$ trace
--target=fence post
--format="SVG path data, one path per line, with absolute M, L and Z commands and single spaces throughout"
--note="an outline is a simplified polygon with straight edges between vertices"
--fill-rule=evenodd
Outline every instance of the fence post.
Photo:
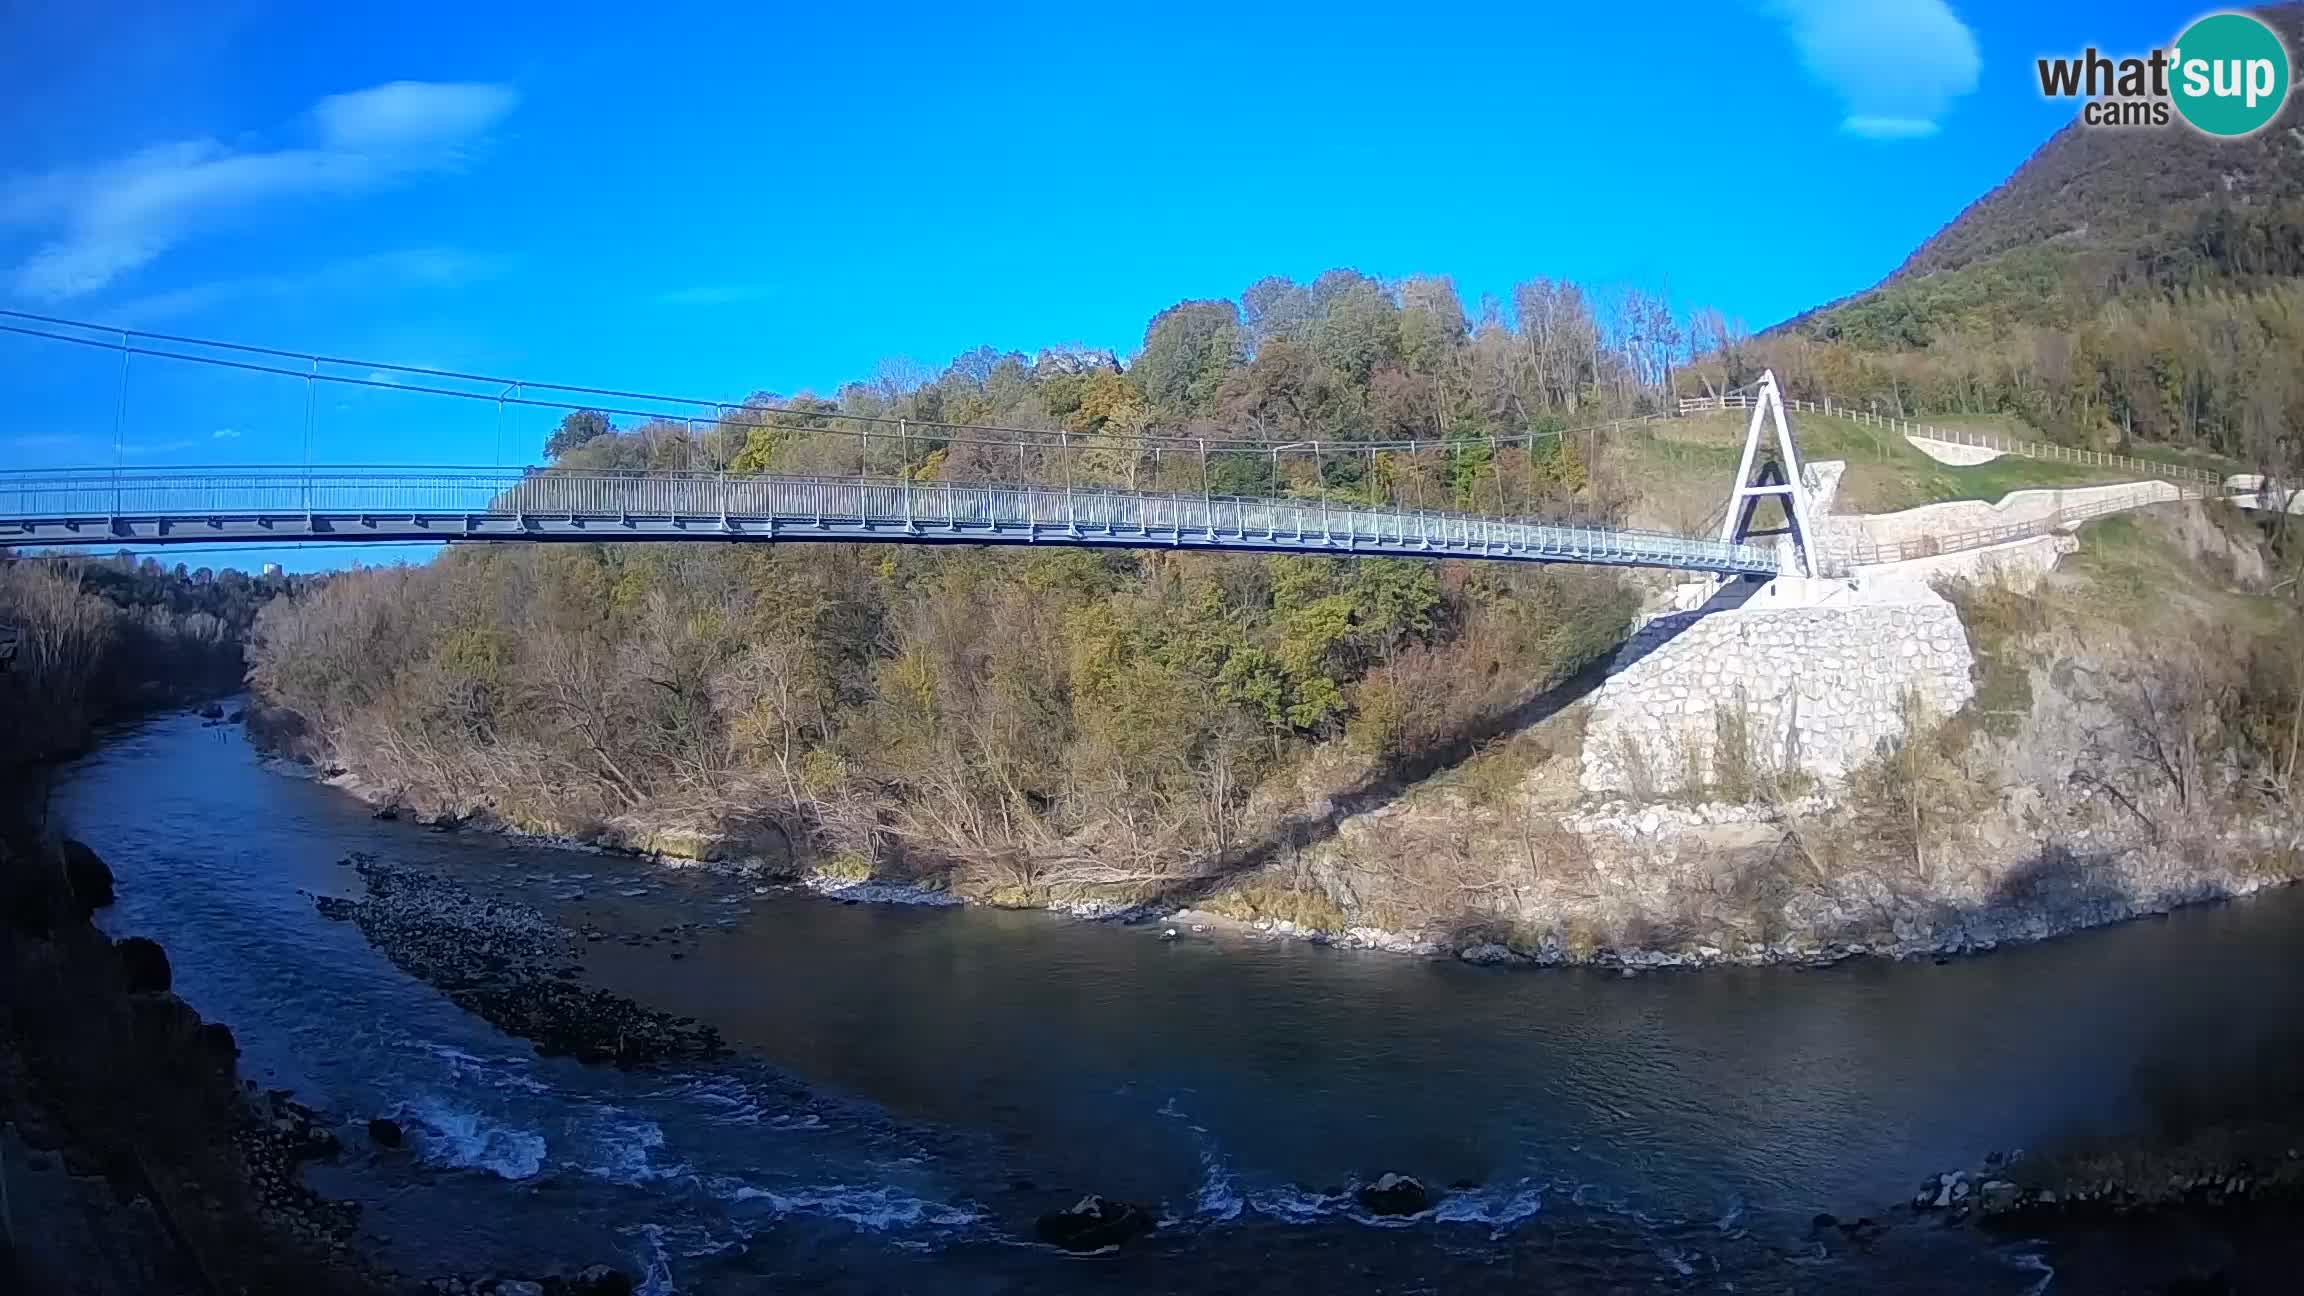
M 1074 502 L 1072 465 L 1069 454 L 1068 430 L 1060 431 L 1060 455 L 1063 465 L 1067 529 L 1070 534 L 1077 535 L 1077 522 Z
M 1324 461 L 1318 440 L 1314 440 L 1310 445 L 1315 459 L 1314 485 L 1320 496 L 1323 544 L 1332 544 L 1332 537 L 1330 527 L 1329 503 L 1325 488 L 1324 471 Z
M 1213 539 L 1213 508 L 1207 454 L 1206 437 L 1201 437 L 1198 441 L 1198 450 L 1203 489 L 1204 531 L 1209 538 Z
M 121 473 L 124 467 L 124 422 L 128 393 L 132 344 L 129 333 L 121 330 L 121 348 L 122 360 L 120 376 L 120 388 L 116 405 L 115 423 L 114 505 L 112 513 L 117 531 L 117 520 L 122 512 L 122 492 Z
M 906 531 L 909 535 L 917 530 L 914 517 L 911 451 L 907 419 L 900 417 L 899 422 L 900 436 L 902 440 L 903 462 L 901 466 Z M 869 422 L 864 435 L 868 454 Z

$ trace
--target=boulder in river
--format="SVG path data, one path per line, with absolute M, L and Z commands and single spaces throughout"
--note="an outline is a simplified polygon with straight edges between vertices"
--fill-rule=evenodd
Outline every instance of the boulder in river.
M 165 951 L 158 943 L 143 937 L 130 937 L 119 941 L 115 948 L 121 964 L 126 989 L 132 993 L 167 992 L 172 986 L 172 970 Z
M 397 1149 L 405 1145 L 405 1133 L 397 1121 L 388 1118 L 378 1117 L 367 1122 L 367 1131 L 370 1141 L 378 1147 Z
M 1150 1213 L 1138 1206 L 1089 1194 L 1068 1209 L 1042 1215 L 1037 1222 L 1036 1231 L 1041 1240 L 1069 1251 L 1089 1252 L 1117 1246 L 1152 1229 L 1155 1223 Z
M 200 707 L 197 714 L 201 718 L 205 720 L 222 720 L 224 713 L 223 708 L 218 704 L 211 702 Z
M 107 864 L 89 847 L 75 839 L 65 838 L 60 846 L 65 880 L 76 902 L 90 910 L 111 905 L 115 899 L 115 879 Z
M 1355 1195 L 1357 1202 L 1372 1214 L 1392 1216 L 1411 1216 L 1428 1209 L 1431 1203 L 1430 1193 L 1421 1182 L 1411 1177 L 1394 1173 L 1385 1173 L 1372 1184 L 1360 1186 Z
M 579 1272 L 565 1287 L 571 1296 L 631 1296 L 635 1289 L 633 1281 L 629 1275 L 608 1265 L 593 1265 Z

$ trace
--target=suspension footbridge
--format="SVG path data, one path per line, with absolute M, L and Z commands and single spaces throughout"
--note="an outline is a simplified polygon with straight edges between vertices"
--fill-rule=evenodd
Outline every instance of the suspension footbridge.
M 1277 553 L 1360 554 L 1663 568 L 1720 576 L 1814 575 L 1835 566 L 1818 543 L 1784 401 L 1771 374 L 1752 395 L 1711 405 L 1752 411 L 1743 459 L 1716 535 L 1692 536 L 1610 526 L 1537 489 L 1564 436 L 1600 436 L 1618 426 L 1481 438 L 1339 443 L 1001 427 L 846 412 L 828 402 L 719 402 L 325 356 L 0 311 L 0 333 L 100 361 L 71 395 L 80 409 L 112 409 L 112 465 L 0 470 L 0 545 L 101 547 L 329 542 L 845 542 L 1151 548 Z M 130 465 L 123 433 L 136 366 L 269 385 L 301 404 L 303 464 L 164 467 Z M 483 467 L 329 462 L 349 437 L 322 424 L 366 395 L 395 401 L 397 426 L 365 428 L 359 444 L 411 440 L 409 424 L 457 428 L 451 442 L 466 445 L 492 406 L 496 464 Z M 543 466 L 503 466 L 507 423 L 581 413 L 622 418 L 646 468 L 600 467 L 575 454 Z M 1774 496 L 1792 544 L 1754 543 L 1754 508 Z

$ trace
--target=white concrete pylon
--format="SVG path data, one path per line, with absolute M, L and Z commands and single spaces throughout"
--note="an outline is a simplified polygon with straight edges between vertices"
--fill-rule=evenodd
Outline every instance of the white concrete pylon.
M 1734 486 L 1725 511 L 1720 538 L 1723 543 L 1743 543 L 1751 536 L 1754 511 L 1762 498 L 1772 496 L 1780 498 L 1794 545 L 1799 575 L 1811 578 L 1820 575 L 1815 547 L 1817 540 L 1803 466 L 1775 377 L 1771 369 L 1761 377 Z M 1756 467 L 1764 426 L 1772 422 L 1775 435 L 1775 456 Z

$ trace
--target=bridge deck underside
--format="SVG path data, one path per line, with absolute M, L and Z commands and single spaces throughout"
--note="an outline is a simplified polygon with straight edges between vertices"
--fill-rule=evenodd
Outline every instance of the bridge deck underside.
M 1637 531 L 1298 500 L 1247 499 L 1107 490 L 770 477 L 530 473 L 451 470 L 279 470 L 189 472 L 0 474 L 0 544 L 70 545 L 318 541 L 820 541 L 1162 547 L 1247 551 L 1390 554 L 1659 567 L 1729 574 L 1775 574 L 1771 549 Z

